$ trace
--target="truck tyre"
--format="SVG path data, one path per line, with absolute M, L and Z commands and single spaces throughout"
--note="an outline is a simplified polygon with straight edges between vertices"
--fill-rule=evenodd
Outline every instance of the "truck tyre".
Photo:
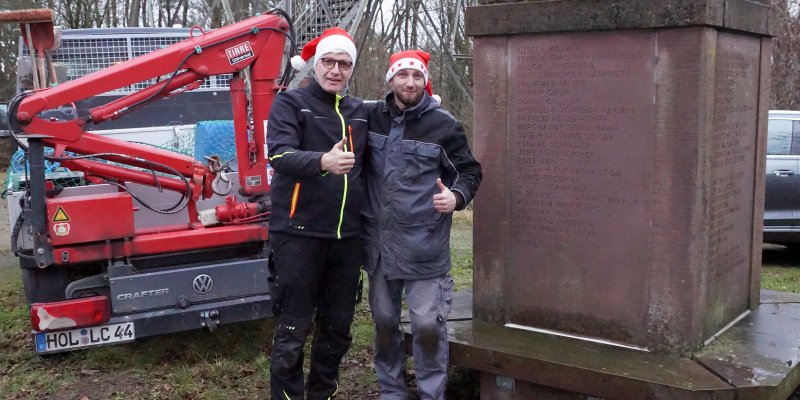
M 22 268 L 22 277 L 25 294 L 28 305 L 39 302 L 49 302 L 65 300 L 65 290 L 69 282 L 69 277 L 67 271 L 56 266 L 51 266 L 44 269 L 35 268 L 34 260 L 24 258 L 20 258 L 20 264 Z

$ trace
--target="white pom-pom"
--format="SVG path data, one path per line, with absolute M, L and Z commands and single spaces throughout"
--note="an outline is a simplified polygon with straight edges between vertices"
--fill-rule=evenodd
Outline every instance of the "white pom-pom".
M 298 71 L 302 70 L 305 66 L 306 62 L 301 56 L 297 55 L 291 58 L 290 61 L 293 68 Z
M 438 95 L 431 95 L 432 99 L 441 104 L 441 97 Z

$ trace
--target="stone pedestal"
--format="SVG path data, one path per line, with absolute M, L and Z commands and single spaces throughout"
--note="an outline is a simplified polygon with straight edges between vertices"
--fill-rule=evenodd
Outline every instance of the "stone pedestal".
M 467 32 L 474 37 L 474 151 L 484 167 L 484 177 L 474 210 L 474 300 L 454 299 L 454 311 L 471 304 L 473 320 L 460 317 L 449 322 L 450 363 L 481 372 L 481 394 L 484 399 L 738 399 L 784 399 L 800 384 L 800 298 L 766 293 L 759 304 L 763 195 L 772 15 L 764 2 L 741 0 L 614 0 L 554 0 L 483 5 L 467 9 Z
M 474 38 L 474 151 L 484 167 L 484 179 L 474 213 L 474 320 L 510 329 L 562 335 L 630 348 L 677 355 L 695 352 L 720 331 L 758 305 L 764 171 L 771 43 L 769 36 L 770 10 L 766 5 L 744 0 L 614 1 L 562 0 L 476 6 L 467 11 L 467 30 Z

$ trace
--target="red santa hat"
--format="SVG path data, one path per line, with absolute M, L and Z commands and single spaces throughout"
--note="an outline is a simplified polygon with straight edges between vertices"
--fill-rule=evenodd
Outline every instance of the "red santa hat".
M 421 50 L 408 50 L 395 53 L 390 56 L 390 65 L 387 71 L 385 80 L 388 82 L 402 69 L 411 69 L 419 71 L 423 74 L 425 81 L 427 93 L 439 102 L 440 100 L 439 96 L 432 95 L 432 87 L 428 69 L 428 65 L 430 58 L 430 54 Z
M 350 56 L 355 65 L 357 52 L 356 47 L 352 38 L 346 30 L 337 27 L 326 29 L 319 37 L 318 37 L 307 43 L 303 48 L 300 55 L 291 58 L 291 63 L 294 69 L 301 70 L 306 64 L 309 59 L 314 58 L 314 65 L 325 54 L 340 51 L 344 52 Z

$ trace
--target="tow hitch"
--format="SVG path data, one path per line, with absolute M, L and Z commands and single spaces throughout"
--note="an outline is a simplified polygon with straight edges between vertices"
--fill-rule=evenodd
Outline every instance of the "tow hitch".
M 219 318 L 218 320 L 219 312 L 216 310 L 212 310 L 208 311 L 200 312 L 201 322 L 201 327 L 208 327 L 209 331 L 214 332 L 217 327 L 219 323 Z

